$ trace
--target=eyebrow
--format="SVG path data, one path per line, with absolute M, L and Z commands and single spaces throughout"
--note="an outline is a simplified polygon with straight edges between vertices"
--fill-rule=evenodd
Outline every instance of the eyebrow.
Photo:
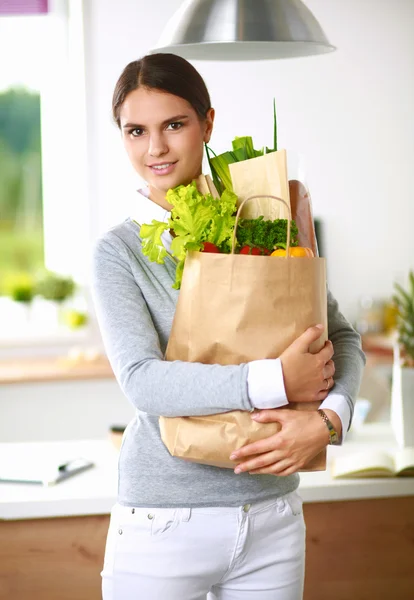
M 189 119 L 188 118 L 190 117 L 187 115 L 177 115 L 163 121 L 161 125 L 164 125 L 175 122 L 179 120 Z M 143 125 L 135 123 L 127 123 L 122 127 L 125 128 L 143 128 Z

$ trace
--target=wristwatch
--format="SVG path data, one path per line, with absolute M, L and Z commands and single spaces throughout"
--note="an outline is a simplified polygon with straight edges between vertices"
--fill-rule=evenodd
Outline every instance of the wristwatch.
M 322 409 L 318 409 L 317 411 L 320 415 L 321 417 L 324 421 L 329 431 L 329 444 L 332 445 L 339 445 L 340 443 L 339 436 L 331 421 L 329 419 L 326 414 Z

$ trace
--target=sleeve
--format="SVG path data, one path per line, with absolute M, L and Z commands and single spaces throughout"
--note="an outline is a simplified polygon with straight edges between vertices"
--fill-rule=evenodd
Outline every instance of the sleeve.
M 350 408 L 347 401 L 345 397 L 339 394 L 333 393 L 331 392 L 323 402 L 321 403 L 320 408 L 323 409 L 329 409 L 335 411 L 339 417 L 341 421 L 342 427 L 342 432 L 340 440 L 341 445 L 345 440 L 347 432 L 350 426 L 351 415 Z
M 263 409 L 270 409 L 282 407 L 288 404 L 285 389 L 281 362 L 280 359 L 265 359 L 252 361 L 248 365 L 248 393 L 251 403 L 254 408 Z
M 349 417 L 346 429 L 343 426 L 343 437 L 349 429 L 352 421 L 355 400 L 359 390 L 365 364 L 365 356 L 361 347 L 361 340 L 360 336 L 342 314 L 339 310 L 337 301 L 328 289 L 328 337 L 332 341 L 334 350 L 333 360 L 335 364 L 335 374 L 334 376 L 335 384 L 324 403 L 337 396 L 341 396 L 347 402 L 349 411 Z M 341 418 L 341 414 L 332 406 L 326 404 L 324 408 L 332 408 Z
M 177 361 L 165 361 L 160 347 L 159 338 L 145 300 L 131 270 L 127 253 L 118 246 L 124 243 L 113 234 L 117 243 L 108 240 L 109 233 L 96 243 L 93 254 L 91 290 L 99 326 L 107 355 L 117 380 L 127 399 L 138 409 L 149 414 L 168 417 L 212 414 L 236 410 L 253 410 L 247 392 L 247 364 L 223 366 Z

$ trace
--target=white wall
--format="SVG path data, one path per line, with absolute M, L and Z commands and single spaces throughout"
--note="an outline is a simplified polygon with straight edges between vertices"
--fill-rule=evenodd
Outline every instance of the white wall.
M 306 170 L 316 216 L 323 218 L 326 238 L 326 253 L 329 258 L 329 284 L 349 319 L 354 319 L 358 299 L 362 294 L 389 296 L 394 278 L 403 279 L 409 268 L 414 266 L 414 201 L 410 175 L 414 159 L 414 1 L 403 0 L 306 0 L 338 51 L 330 55 L 285 61 L 252 63 L 194 63 L 206 80 L 218 115 L 211 145 L 217 151 L 225 150 L 235 135 L 252 134 L 258 146 L 272 141 L 272 97 L 278 102 L 279 146 L 299 152 L 306 158 Z M 166 22 L 180 4 L 182 0 L 89 0 L 86 4 L 88 123 L 91 187 L 94 201 L 93 218 L 97 235 L 129 214 L 136 179 L 128 163 L 110 116 L 112 91 L 120 72 L 127 63 L 143 55 L 156 41 Z

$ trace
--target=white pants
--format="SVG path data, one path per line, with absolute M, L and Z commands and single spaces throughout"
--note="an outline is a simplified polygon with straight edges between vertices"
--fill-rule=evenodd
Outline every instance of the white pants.
M 112 510 L 102 574 L 104 600 L 301 600 L 303 594 L 305 547 L 305 528 L 300 495 L 295 491 L 279 498 L 236 507 L 226 507 L 166 509 L 131 508 L 116 504 Z

